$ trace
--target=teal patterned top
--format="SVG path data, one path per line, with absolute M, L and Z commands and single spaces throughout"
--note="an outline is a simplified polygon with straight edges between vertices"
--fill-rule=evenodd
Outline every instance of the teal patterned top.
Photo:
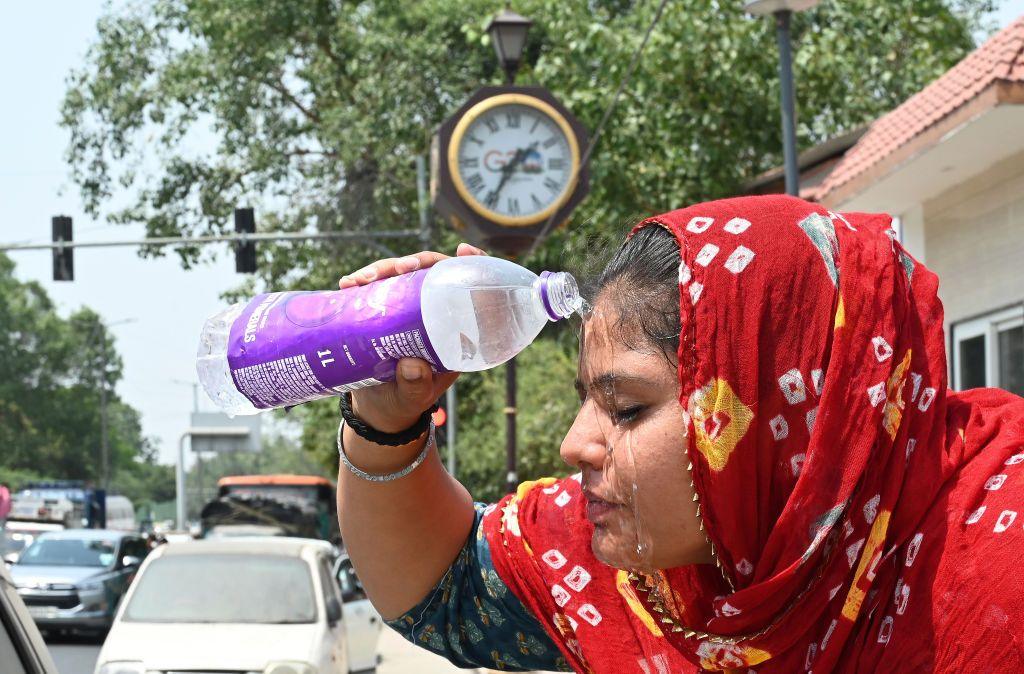
M 481 667 L 511 671 L 545 670 L 572 671 L 557 647 L 538 622 L 499 577 L 494 567 L 487 541 L 478 534 L 486 504 L 476 503 L 474 524 L 466 543 L 449 569 L 438 583 L 419 604 L 400 617 L 386 623 L 410 642 L 440 655 L 459 667 L 468 668 Z

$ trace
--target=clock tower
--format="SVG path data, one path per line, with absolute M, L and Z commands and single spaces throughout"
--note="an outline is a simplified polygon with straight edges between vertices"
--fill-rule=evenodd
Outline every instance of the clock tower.
M 538 236 L 563 223 L 589 190 L 589 171 L 581 162 L 588 141 L 586 131 L 549 91 L 541 87 L 506 86 L 481 88 L 453 115 L 442 124 L 432 146 L 432 197 L 435 206 L 469 242 L 512 256 L 529 249 Z

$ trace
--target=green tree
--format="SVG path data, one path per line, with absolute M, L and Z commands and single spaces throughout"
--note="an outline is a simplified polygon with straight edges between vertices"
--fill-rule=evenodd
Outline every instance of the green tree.
M 146 0 L 110 12 L 98 23 L 98 36 L 81 67 L 71 73 L 61 114 L 70 135 L 67 157 L 89 213 L 123 223 L 144 223 L 150 236 L 225 232 L 235 205 L 257 205 L 261 229 L 370 231 L 406 227 L 417 220 L 413 157 L 427 152 L 432 132 L 478 85 L 502 81 L 484 26 L 499 4 L 489 0 L 422 0 L 418 2 L 331 0 Z M 572 219 L 525 263 L 535 268 L 560 266 L 567 258 L 587 256 L 587 237 L 639 216 L 733 193 L 744 180 L 780 162 L 777 61 L 773 23 L 744 16 L 741 0 L 691 0 L 669 3 L 633 79 L 591 160 L 592 191 Z M 993 0 L 831 0 L 794 18 L 800 144 L 804 147 L 866 123 L 902 101 L 965 56 Z M 632 0 L 520 0 L 515 9 L 535 20 L 518 82 L 548 86 L 591 130 L 597 124 L 659 2 Z M 275 289 L 331 287 L 339 275 L 381 254 L 367 244 L 328 242 L 312 245 L 260 245 L 260 282 Z M 500 371 L 463 381 L 463 428 L 482 448 L 467 447 L 466 465 L 492 476 L 501 472 Z M 334 414 L 331 402 L 308 405 L 292 413 L 306 428 L 303 445 L 332 464 Z M 527 395 L 546 401 L 564 393 L 553 377 L 539 377 Z M 542 416 L 544 429 L 565 429 L 570 416 Z M 534 430 L 523 406 L 523 444 L 532 447 Z M 179 251 L 186 267 L 205 257 L 198 248 Z M 129 192 L 129 206 L 112 208 L 112 195 Z M 439 238 L 448 251 L 457 236 L 445 229 Z M 393 248 L 409 253 L 417 243 L 395 240 Z M 524 364 L 523 382 L 534 376 Z
M 112 338 L 97 314 L 88 308 L 79 309 L 63 319 L 39 283 L 19 281 L 14 274 L 15 266 L 8 256 L 0 254 L 0 448 L 0 475 L 16 483 L 38 478 L 87 480 L 99 484 L 102 478 L 100 455 L 101 432 L 100 427 L 101 385 L 107 389 L 108 449 L 113 489 L 133 480 L 155 463 L 152 446 L 142 434 L 139 413 L 121 400 L 113 391 L 122 374 L 122 364 Z M 155 479 L 150 488 L 159 490 L 161 479 Z

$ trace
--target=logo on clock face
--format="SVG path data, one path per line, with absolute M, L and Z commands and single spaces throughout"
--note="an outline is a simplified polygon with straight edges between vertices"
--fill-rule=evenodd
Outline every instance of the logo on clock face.
M 501 172 L 515 158 L 517 151 L 513 149 L 504 151 L 495 149 L 485 153 L 483 160 L 483 165 L 486 170 L 492 172 Z M 534 149 L 529 149 L 525 154 L 520 164 L 512 169 L 513 173 L 535 174 L 543 172 L 543 156 Z

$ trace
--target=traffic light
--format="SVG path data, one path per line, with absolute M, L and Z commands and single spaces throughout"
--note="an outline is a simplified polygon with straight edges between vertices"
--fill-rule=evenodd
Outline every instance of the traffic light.
M 433 412 L 432 417 L 435 427 L 443 427 L 447 419 L 447 414 L 444 403 L 439 403 L 439 406 L 437 410 Z
M 236 273 L 254 273 L 256 269 L 256 245 L 254 241 L 235 242 Z M 254 212 L 253 208 L 239 208 L 234 210 L 235 233 L 254 234 L 256 230 L 255 225 Z
M 67 247 L 65 248 L 56 248 L 52 249 L 53 261 L 53 281 L 74 281 L 73 248 Z M 52 239 L 53 243 L 63 242 L 70 243 L 72 239 L 72 219 L 67 216 L 53 216 L 52 221 Z
M 438 402 L 438 409 L 432 413 L 432 418 L 435 428 L 435 440 L 438 446 L 443 446 L 447 440 L 447 430 L 446 426 L 447 418 L 446 401 L 443 396 Z

